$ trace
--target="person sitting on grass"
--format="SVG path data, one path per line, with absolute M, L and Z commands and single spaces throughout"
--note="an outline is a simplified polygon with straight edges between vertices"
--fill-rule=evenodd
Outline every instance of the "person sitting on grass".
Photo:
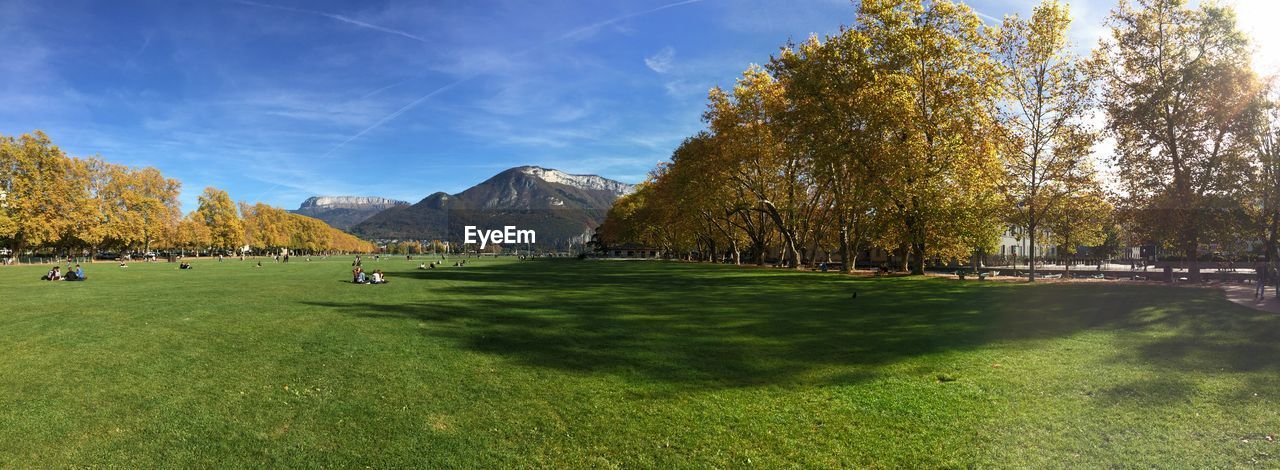
M 384 284 L 388 282 L 380 269 L 376 269 L 372 274 L 369 284 Z
M 420 263 L 420 264 L 417 269 L 422 270 L 428 269 L 427 268 L 426 263 Z
M 122 259 L 119 259 L 119 264 L 117 265 L 121 268 L 126 268 L 128 267 L 124 258 L 120 258 Z
M 179 269 L 182 270 L 188 270 L 192 269 L 191 263 L 184 261 L 180 264 Z
M 261 268 L 262 266 L 262 262 L 260 261 L 258 261 L 255 266 L 255 268 Z
M 61 277 L 58 266 L 54 266 L 46 275 L 41 278 L 42 280 L 49 281 L 54 281 L 61 280 Z
M 86 280 L 83 270 L 81 266 L 77 264 L 73 270 L 69 269 L 65 280 L 70 281 L 82 281 Z
M 353 272 L 353 282 L 357 284 L 364 284 L 367 282 L 367 278 L 366 274 L 361 267 L 357 267 Z

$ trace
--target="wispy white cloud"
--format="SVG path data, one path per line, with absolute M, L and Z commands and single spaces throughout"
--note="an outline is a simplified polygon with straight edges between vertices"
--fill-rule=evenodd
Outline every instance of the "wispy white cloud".
M 670 71 L 674 61 L 675 55 L 675 51 L 673 47 L 667 46 L 654 55 L 645 58 L 644 62 L 647 67 L 657 73 L 664 74 Z

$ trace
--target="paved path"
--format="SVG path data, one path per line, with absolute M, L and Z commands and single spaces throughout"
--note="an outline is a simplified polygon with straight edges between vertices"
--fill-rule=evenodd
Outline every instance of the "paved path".
M 1136 273 L 1141 273 L 1145 272 L 1150 275 L 1157 275 L 1163 273 L 1163 268 L 1151 266 L 1144 271 L 1140 266 L 1132 271 L 1129 263 L 1112 263 L 1103 265 L 1103 271 L 1130 271 Z M 1240 273 L 1254 273 L 1253 267 L 1243 262 L 1233 270 L 1214 268 L 1201 268 L 1202 273 L 1235 272 Z M 983 269 L 1004 270 L 1014 270 L 1025 271 L 1029 269 L 1026 263 L 1012 266 L 987 266 Z M 1090 272 L 1096 272 L 1098 265 L 1094 264 L 1078 264 L 1070 267 L 1071 271 Z M 1052 270 L 1062 270 L 1066 267 L 1062 265 L 1037 263 L 1037 269 Z M 1173 273 L 1187 273 L 1187 268 L 1174 268 Z
M 1233 302 L 1242 305 L 1259 310 L 1274 313 L 1280 313 L 1280 301 L 1274 297 L 1275 291 L 1274 287 L 1268 289 L 1266 300 L 1259 301 L 1255 299 L 1255 286 L 1251 284 L 1223 284 L 1218 287 L 1223 289 L 1228 299 Z

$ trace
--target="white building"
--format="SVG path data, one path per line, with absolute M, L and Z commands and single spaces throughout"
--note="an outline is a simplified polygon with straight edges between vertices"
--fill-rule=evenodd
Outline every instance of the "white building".
M 1027 257 L 1030 249 L 1030 241 L 1024 228 L 1011 226 L 1001 235 L 997 253 L 992 253 L 1001 256 Z M 1051 243 L 1047 234 L 1042 233 L 1037 238 L 1036 257 L 1057 257 L 1057 246 Z

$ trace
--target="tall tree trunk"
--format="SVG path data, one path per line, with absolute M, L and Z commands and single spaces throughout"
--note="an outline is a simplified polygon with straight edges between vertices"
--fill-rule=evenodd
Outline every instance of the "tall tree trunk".
M 851 273 L 853 268 L 853 258 L 851 255 L 848 230 L 846 225 L 842 219 L 839 235 L 839 243 L 840 255 L 842 262 L 841 272 L 847 274 Z
M 777 207 L 771 201 L 765 200 L 762 203 L 766 209 L 766 211 L 783 237 L 784 245 L 784 254 L 789 268 L 794 269 L 799 269 L 799 255 L 794 227 L 788 227 L 785 223 Z
M 1188 271 L 1188 280 L 1191 282 L 1199 282 L 1201 278 L 1200 273 L 1200 269 L 1198 263 L 1198 243 L 1192 239 L 1187 242 L 1186 254 Z
M 21 254 L 25 248 L 25 236 L 20 232 L 14 238 L 15 249 L 12 256 L 13 256 L 15 264 L 21 264 Z
M 900 268 L 899 270 L 906 273 L 910 268 L 909 244 L 905 241 L 900 243 L 900 245 L 896 252 L 900 258 L 899 261 Z
M 1034 222 L 1028 225 L 1029 231 L 1028 235 L 1029 243 L 1029 250 L 1028 257 L 1029 267 L 1028 282 L 1035 282 L 1036 266 L 1036 225 Z
M 924 271 L 925 263 L 925 244 L 921 241 L 916 241 L 911 244 L 912 258 L 910 264 L 910 273 L 914 275 L 922 275 L 926 272 Z
M 816 266 L 819 254 L 819 240 L 816 236 L 807 255 L 807 257 L 805 261 L 808 266 L 812 267 Z

